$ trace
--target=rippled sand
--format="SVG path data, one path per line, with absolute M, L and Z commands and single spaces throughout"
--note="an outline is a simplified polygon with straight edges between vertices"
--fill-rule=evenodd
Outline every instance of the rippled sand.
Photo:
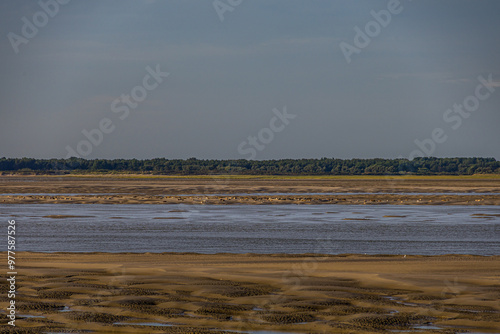
M 17 320 L 17 328 L 29 328 L 35 332 L 68 332 L 85 330 L 105 333 L 223 333 L 219 330 L 240 330 L 245 332 L 263 330 L 304 333 L 372 333 L 384 331 L 412 331 L 423 327 L 421 332 L 453 333 L 457 331 L 498 332 L 500 320 L 500 257 L 458 256 L 369 256 L 355 255 L 333 256 L 283 255 L 122 254 L 20 253 L 18 257 L 19 269 L 18 281 L 19 293 L 16 299 L 19 315 L 34 316 Z M 4 284 L 0 306 L 5 310 L 7 303 Z

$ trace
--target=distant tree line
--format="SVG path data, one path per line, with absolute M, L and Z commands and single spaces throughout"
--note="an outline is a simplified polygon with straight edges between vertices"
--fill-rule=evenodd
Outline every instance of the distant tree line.
M 146 160 L 130 159 L 96 159 L 90 160 L 78 158 L 60 159 L 4 158 L 0 158 L 0 172 L 6 173 L 10 172 L 23 173 L 52 174 L 83 173 L 103 173 L 107 172 L 126 173 L 143 173 L 165 175 L 211 175 L 215 174 L 234 175 L 409 175 L 461 175 L 484 174 L 500 174 L 500 162 L 493 158 L 417 158 L 411 161 L 404 159 L 352 159 L 346 160 L 329 158 L 309 159 L 253 160 L 201 160 L 194 158 L 184 160 L 159 158 Z

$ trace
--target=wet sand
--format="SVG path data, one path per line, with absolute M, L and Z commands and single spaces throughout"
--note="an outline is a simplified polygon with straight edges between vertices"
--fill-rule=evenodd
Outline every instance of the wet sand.
M 241 204 L 256 205 L 289 204 L 349 204 L 358 205 L 369 204 L 412 205 L 500 205 L 500 195 L 418 195 L 360 194 L 358 195 L 280 195 L 276 196 L 270 195 L 244 196 L 162 196 L 140 195 L 58 195 L 54 196 L 46 195 L 9 195 L 0 197 L 0 203 L 7 204 L 40 204 L 44 203 L 57 204 L 196 204 L 219 205 Z
M 354 177 L 320 178 L 254 178 L 248 179 L 211 177 L 189 178 L 122 176 L 63 176 L 0 176 L 0 195 L 0 203 L 69 203 L 134 204 L 138 203 L 161 204 L 376 204 L 487 205 L 500 205 L 500 177 L 425 177 L 419 178 L 375 177 L 358 178 Z M 303 193 L 303 195 L 271 195 L 274 193 Z M 330 193 L 322 195 L 310 195 L 306 193 Z M 226 194 L 223 196 L 205 196 L 211 194 Z M 393 194 L 391 193 L 417 193 L 415 194 Z M 471 193 L 486 193 L 483 195 L 475 195 Z M 435 193 L 431 195 L 418 193 Z M 465 195 L 457 195 L 453 193 L 462 193 Z M 357 193 L 347 195 L 341 193 Z M 193 196 L 178 196 L 187 194 Z
M 498 333 L 500 329 L 500 256 L 489 257 L 471 256 L 377 256 L 345 255 L 341 256 L 222 254 L 210 255 L 184 254 L 17 253 L 18 291 L 16 302 L 18 315 L 36 316 L 17 320 L 17 328 L 30 329 L 34 332 L 81 332 L 85 330 L 106 333 L 225 333 L 220 329 L 248 331 L 269 330 L 302 333 L 371 333 L 393 331 L 411 331 L 423 328 L 419 333 L 442 333 L 471 332 Z M 1 308 L 6 310 L 6 285 L 2 283 Z M 3 326 L 2 332 L 8 332 L 9 327 Z

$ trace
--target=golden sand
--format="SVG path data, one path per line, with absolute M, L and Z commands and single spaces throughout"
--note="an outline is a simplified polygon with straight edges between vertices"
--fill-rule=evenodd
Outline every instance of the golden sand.
M 373 333 L 387 331 L 404 331 L 428 328 L 419 332 L 450 333 L 461 331 L 500 332 L 500 257 L 462 256 L 374 256 L 346 255 L 342 256 L 222 254 L 211 255 L 191 254 L 132 254 L 18 253 L 18 294 L 16 299 L 18 314 L 41 317 L 17 319 L 17 328 L 31 329 L 35 332 L 66 332 L 87 330 L 108 333 L 225 333 L 219 330 L 269 330 L 303 333 Z M 7 301 L 3 290 L 1 308 L 5 309 Z

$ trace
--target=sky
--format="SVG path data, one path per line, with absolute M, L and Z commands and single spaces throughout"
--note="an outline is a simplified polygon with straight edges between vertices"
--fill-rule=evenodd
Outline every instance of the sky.
M 384 0 L 313 0 L 43 0 L 39 1 L 9 0 L 0 3 L 0 157 L 64 158 L 74 156 L 90 159 L 100 158 L 237 159 L 328 158 L 412 158 L 422 156 L 451 157 L 493 157 L 500 161 L 500 2 L 496 0 Z

